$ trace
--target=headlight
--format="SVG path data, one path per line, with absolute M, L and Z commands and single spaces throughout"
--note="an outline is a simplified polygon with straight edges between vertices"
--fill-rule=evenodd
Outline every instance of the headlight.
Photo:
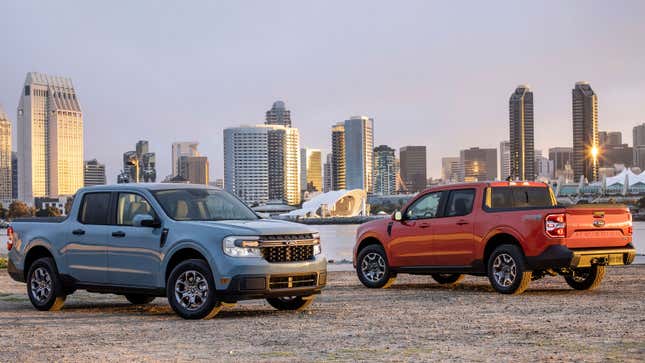
M 262 253 L 259 247 L 259 237 L 239 236 L 230 236 L 223 239 L 223 252 L 227 255 L 233 257 L 262 257 Z
M 315 243 L 313 247 L 313 251 L 314 255 L 317 255 L 321 253 L 321 249 L 320 234 L 318 233 L 313 233 L 312 235 Z

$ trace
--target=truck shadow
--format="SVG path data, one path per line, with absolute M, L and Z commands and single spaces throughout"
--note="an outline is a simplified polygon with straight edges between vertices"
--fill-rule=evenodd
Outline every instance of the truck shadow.
M 484 292 L 496 294 L 498 293 L 489 285 L 485 284 L 459 284 L 451 286 L 432 283 L 404 283 L 398 284 L 396 283 L 387 289 L 392 290 L 420 290 L 439 291 L 470 292 Z M 530 287 L 521 295 L 542 294 L 552 294 L 556 295 L 569 294 L 575 295 L 577 293 L 591 293 L 589 292 L 578 291 L 570 288 L 537 286 L 536 288 L 532 288 Z

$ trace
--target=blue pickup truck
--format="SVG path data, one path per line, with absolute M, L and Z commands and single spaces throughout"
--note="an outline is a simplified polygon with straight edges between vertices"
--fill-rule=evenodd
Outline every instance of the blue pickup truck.
M 234 196 L 222 190 L 201 185 L 177 184 L 125 184 L 82 188 L 76 195 L 69 215 L 63 219 L 22 219 L 14 221 L 9 228 L 8 257 L 8 272 L 14 280 L 27 283 L 27 293 L 34 307 L 40 310 L 56 310 L 61 308 L 67 296 L 79 288 L 93 292 L 121 294 L 133 304 L 147 304 L 156 297 L 165 296 L 176 313 L 186 319 L 201 319 L 214 317 L 224 305 L 247 299 L 266 299 L 270 305 L 281 310 L 302 310 L 308 307 L 326 284 L 326 260 L 321 251 L 319 234 L 304 225 L 281 221 L 262 219 Z

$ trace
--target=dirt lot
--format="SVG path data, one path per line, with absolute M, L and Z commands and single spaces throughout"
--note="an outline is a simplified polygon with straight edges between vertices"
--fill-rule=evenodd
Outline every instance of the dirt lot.
M 77 293 L 70 297 L 62 311 L 54 313 L 39 312 L 33 309 L 26 298 L 25 286 L 11 281 L 4 271 L 0 271 L 0 361 L 40 361 L 169 360 L 253 361 L 260 360 L 291 361 L 327 360 L 412 361 L 443 360 L 479 361 L 535 361 L 539 360 L 640 361 L 645 355 L 645 265 L 610 269 L 601 289 L 591 292 L 577 292 L 568 288 L 562 278 L 548 278 L 533 283 L 527 292 L 520 296 L 504 296 L 493 292 L 485 278 L 468 277 L 462 285 L 454 288 L 441 287 L 424 276 L 401 276 L 392 288 L 385 290 L 367 290 L 361 286 L 352 272 L 331 272 L 329 286 L 307 313 L 276 312 L 263 301 L 245 302 L 223 312 L 211 321 L 184 321 L 176 317 L 163 299 L 157 299 L 148 307 L 132 307 L 120 296 Z

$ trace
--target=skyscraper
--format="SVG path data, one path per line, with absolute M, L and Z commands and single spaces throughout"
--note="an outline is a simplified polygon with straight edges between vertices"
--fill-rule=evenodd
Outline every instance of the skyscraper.
M 600 167 L 613 169 L 617 163 L 629 167 L 634 166 L 634 153 L 633 148 L 628 145 L 622 143 L 622 132 L 614 132 L 598 131 L 599 149 L 598 163 Z
M 400 174 L 406 186 L 408 192 L 413 193 L 421 191 L 425 189 L 427 184 L 427 173 L 426 146 L 404 146 L 399 150 L 400 166 Z
M 537 177 L 541 180 L 549 180 L 553 179 L 555 175 L 554 168 L 554 162 L 550 160 L 544 156 L 541 150 L 535 150 L 535 162 Z
M 31 72 L 27 74 L 17 110 L 18 140 L 19 199 L 32 203 L 35 197 L 72 195 L 84 185 L 83 168 L 83 117 L 79 101 L 72 83 L 71 79 Z
M 365 116 L 353 116 L 344 122 L 345 138 L 345 176 L 346 188 L 350 190 L 355 189 L 362 189 L 367 193 L 373 192 L 373 119 Z
M 510 141 L 501 141 L 499 148 L 499 159 L 500 157 L 499 166 L 500 171 L 499 178 L 501 180 L 505 180 L 511 176 L 511 160 Z
M 179 160 L 181 156 L 199 156 L 198 148 L 199 142 L 174 142 L 172 145 L 172 175 L 174 176 L 179 175 Z
M 643 123 L 634 127 L 633 128 L 633 165 L 645 170 L 645 123 Z
M 149 152 L 149 144 L 147 140 L 139 140 L 135 146 L 135 150 L 125 152 L 123 155 L 123 174 L 118 176 L 118 181 L 121 183 L 136 182 L 156 182 L 156 156 L 154 152 Z
M 494 180 L 497 174 L 497 149 L 493 148 L 489 149 L 485 148 L 474 147 L 472 148 L 460 151 L 460 181 L 470 182 Z
M 324 163 L 323 176 L 323 192 L 327 193 L 328 192 L 333 190 L 332 183 L 332 172 L 333 174 L 332 165 L 332 155 L 333 154 L 330 153 L 326 154 L 326 162 Z
M 87 161 L 84 162 L 84 187 L 99 185 L 106 185 L 106 172 L 105 165 L 100 163 L 95 159 Z
M 193 184 L 202 184 L 207 185 L 209 182 L 209 162 L 207 156 L 190 156 L 182 155 L 179 159 L 179 175 Z
M 269 199 L 282 201 L 290 205 L 296 205 L 300 203 L 301 190 L 300 181 L 300 169 L 299 136 L 298 129 L 294 128 L 277 125 L 267 125 L 268 138 L 269 182 Z
M 12 183 L 12 149 L 11 145 L 12 139 L 12 134 L 11 123 L 7 115 L 0 105 L 0 202 L 8 204 L 13 198 Z
M 533 101 L 533 94 L 528 85 L 519 85 L 511 95 L 509 101 L 510 149 L 510 175 L 512 179 L 529 180 L 533 180 L 536 175 L 535 167 L 534 142 L 534 124 Z
M 341 190 L 346 189 L 346 178 L 345 149 L 346 149 L 345 142 L 345 128 L 343 123 L 339 123 L 332 127 L 332 152 L 331 169 L 332 171 L 331 176 L 332 190 Z
M 12 199 L 14 200 L 18 199 L 18 163 L 17 152 L 12 152 L 11 154 L 12 176 Z
M 380 145 L 374 149 L 374 193 L 381 195 L 391 195 L 396 193 L 396 181 L 395 150 L 386 145 Z
M 301 177 L 300 186 L 303 191 L 314 192 L 323 192 L 322 155 L 320 149 L 301 148 L 300 151 L 300 162 L 301 164 L 300 169 Z
M 284 101 L 279 100 L 274 102 L 271 109 L 266 112 L 266 119 L 265 124 L 270 125 L 279 125 L 287 127 L 292 127 L 290 111 L 286 109 Z
M 598 97 L 587 82 L 577 82 L 575 86 L 572 90 L 572 115 L 573 137 L 573 144 L 572 165 L 575 179 L 577 180 L 583 175 L 590 182 L 596 181 L 598 177 L 598 155 L 599 151 L 598 144 Z
M 459 178 L 460 172 L 460 157 L 444 157 L 441 159 L 442 163 L 442 172 L 441 176 L 445 184 L 455 183 L 459 182 L 460 176 Z
M 243 201 L 249 205 L 266 203 L 269 198 L 269 167 L 268 128 L 251 126 L 243 127 L 228 128 L 224 130 L 224 184 L 227 191 L 236 195 Z

